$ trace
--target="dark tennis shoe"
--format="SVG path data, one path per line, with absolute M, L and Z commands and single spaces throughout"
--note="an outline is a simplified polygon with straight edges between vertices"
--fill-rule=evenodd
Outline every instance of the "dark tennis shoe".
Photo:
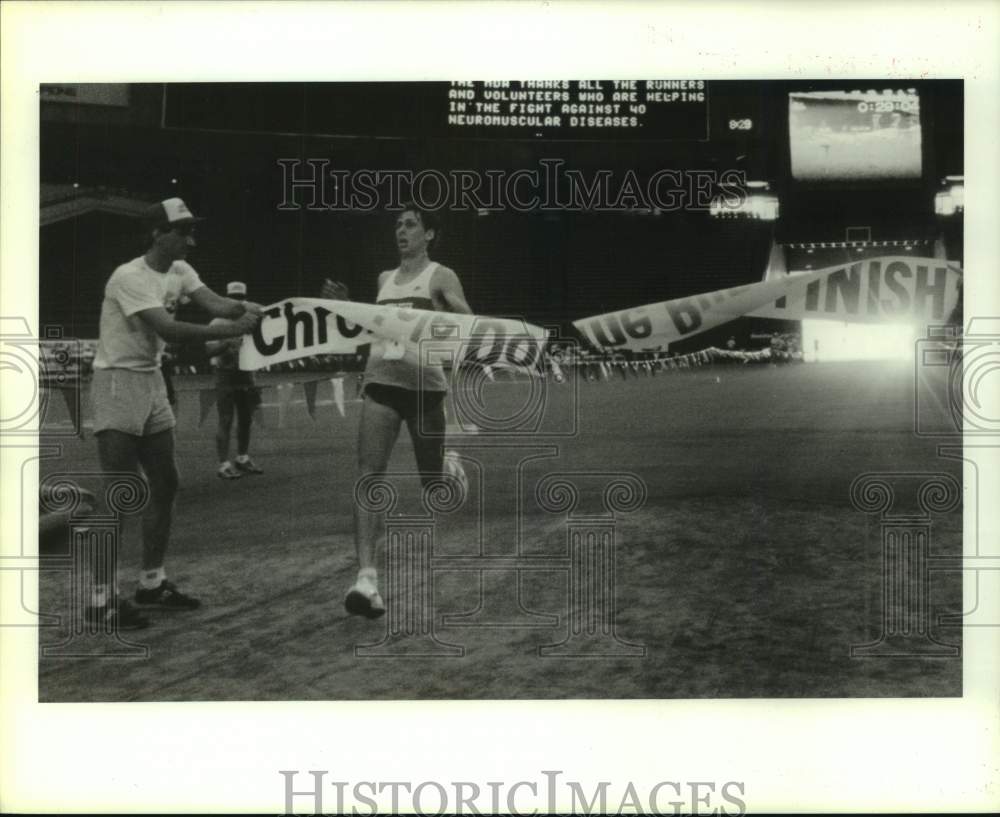
M 241 472 L 230 460 L 220 465 L 217 471 L 217 475 L 220 479 L 229 480 L 239 479 L 243 476 Z
M 375 582 L 370 579 L 359 579 L 350 589 L 345 599 L 345 607 L 348 613 L 355 615 L 359 615 L 372 619 L 378 618 L 385 614 L 385 605 L 379 593 Z
M 154 607 L 162 609 L 192 610 L 200 607 L 201 602 L 197 599 L 183 593 L 169 580 L 164 579 L 157 588 L 149 589 L 140 588 L 136 590 L 135 599 L 136 604 L 145 607 Z
M 120 600 L 115 608 L 109 605 L 86 607 L 86 621 L 93 627 L 110 631 L 120 630 L 119 631 L 144 629 L 150 624 L 149 619 L 144 616 L 130 603 L 126 600 Z
M 263 469 L 256 465 L 252 459 L 248 456 L 244 458 L 237 457 L 234 461 L 235 467 L 244 474 L 253 475 L 260 475 L 264 473 Z

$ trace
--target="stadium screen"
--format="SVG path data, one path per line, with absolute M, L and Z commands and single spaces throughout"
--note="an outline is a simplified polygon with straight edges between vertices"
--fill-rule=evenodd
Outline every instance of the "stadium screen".
M 844 181 L 891 180 L 920 178 L 922 171 L 922 144 L 919 95 L 915 89 L 793 92 L 789 94 L 789 127 L 792 177 L 801 181 Z

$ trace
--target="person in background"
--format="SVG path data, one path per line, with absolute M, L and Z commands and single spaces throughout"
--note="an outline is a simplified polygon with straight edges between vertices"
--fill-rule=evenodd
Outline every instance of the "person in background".
M 231 337 L 225 339 L 207 341 L 206 348 L 214 368 L 217 399 L 218 425 L 215 441 L 219 463 L 217 473 L 219 478 L 227 480 L 237 479 L 245 475 L 260 475 L 264 471 L 255 464 L 249 455 L 253 415 L 260 403 L 260 392 L 256 385 L 253 372 L 240 370 L 238 360 L 242 337 Z M 246 300 L 247 292 L 246 283 L 232 280 L 227 286 L 227 297 L 240 301 Z M 230 439 L 234 416 L 237 428 L 237 457 L 233 460 L 229 459 Z M 232 322 L 223 318 L 214 318 L 209 326 L 229 326 Z

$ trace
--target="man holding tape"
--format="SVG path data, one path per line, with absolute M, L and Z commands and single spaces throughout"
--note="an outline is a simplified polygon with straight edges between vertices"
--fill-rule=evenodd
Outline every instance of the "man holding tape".
M 262 311 L 259 305 L 221 297 L 206 286 L 184 258 L 195 245 L 194 226 L 199 221 L 180 198 L 171 198 L 154 205 L 146 215 L 150 244 L 146 253 L 118 267 L 107 282 L 101 311 L 99 337 L 91 389 L 94 412 L 94 429 L 101 469 L 106 474 L 143 471 L 151 493 L 142 523 L 142 566 L 135 598 L 138 605 L 167 609 L 195 609 L 200 601 L 180 591 L 166 576 L 164 565 L 178 481 L 174 452 L 174 419 L 159 364 L 166 342 L 196 342 L 240 336 L 254 330 Z M 128 629 L 144 628 L 149 621 L 126 601 L 112 602 L 117 599 L 115 565 L 107 565 L 105 574 L 95 574 L 95 592 L 86 616 L 92 624 Z M 209 326 L 174 320 L 174 312 L 183 296 L 214 316 L 232 318 L 232 324 Z
M 385 473 L 401 426 L 405 422 L 412 441 L 421 480 L 425 486 L 444 471 L 445 465 L 444 443 L 445 431 L 444 401 L 448 383 L 441 365 L 429 365 L 420 359 L 418 351 L 395 341 L 379 340 L 373 343 L 366 367 L 358 446 L 359 478 Z M 407 202 L 396 220 L 395 237 L 400 260 L 398 268 L 381 272 L 379 277 L 376 304 L 472 315 L 456 272 L 429 259 L 429 251 L 441 233 L 434 213 Z M 359 572 L 344 601 L 348 613 L 376 618 L 384 614 L 385 606 L 379 592 L 375 556 L 377 532 L 375 515 L 355 507 L 355 535 Z M 346 286 L 327 280 L 321 292 L 324 298 L 347 300 Z

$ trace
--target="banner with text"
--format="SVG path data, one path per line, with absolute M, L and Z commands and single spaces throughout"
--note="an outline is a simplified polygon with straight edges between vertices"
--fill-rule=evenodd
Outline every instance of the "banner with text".
M 958 301 L 962 271 L 956 264 L 938 259 L 891 255 L 813 271 L 795 272 L 780 278 L 659 303 L 645 305 L 580 320 L 573 324 L 592 344 L 600 348 L 622 348 L 636 351 L 664 349 L 671 343 L 698 334 L 744 316 L 790 320 L 827 319 L 845 322 L 904 322 L 922 324 L 946 323 Z
M 367 345 L 371 353 L 399 359 L 417 352 L 426 364 L 456 365 L 465 362 L 532 368 L 538 363 L 546 337 L 545 329 L 517 320 L 311 298 L 291 298 L 267 307 L 263 318 L 253 333 L 244 337 L 239 358 L 240 369 L 251 370 L 315 355 L 358 353 Z

